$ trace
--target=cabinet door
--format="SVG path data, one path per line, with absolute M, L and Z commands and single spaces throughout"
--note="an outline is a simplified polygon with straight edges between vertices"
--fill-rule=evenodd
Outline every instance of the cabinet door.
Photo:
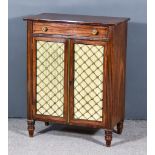
M 43 120 L 66 122 L 67 120 L 67 103 L 68 79 L 67 74 L 68 76 L 67 65 L 68 59 L 67 48 L 68 44 L 66 40 L 60 39 L 37 37 L 36 36 L 33 40 L 33 84 L 34 106 L 34 118 L 38 119 Z
M 105 93 L 104 86 L 104 69 L 105 65 L 104 60 L 105 62 L 106 45 L 105 43 L 96 41 L 86 41 L 74 40 L 76 41 L 71 41 L 70 66 L 70 123 L 73 124 L 85 125 L 98 126 L 103 126 L 104 124 L 104 91 Z

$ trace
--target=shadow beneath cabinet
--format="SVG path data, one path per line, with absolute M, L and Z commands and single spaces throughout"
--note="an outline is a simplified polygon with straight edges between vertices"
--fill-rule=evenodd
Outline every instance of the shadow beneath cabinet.
M 57 124 L 55 123 L 46 128 L 36 133 L 35 136 L 38 136 L 45 133 L 50 132 L 50 134 L 56 135 L 59 136 L 65 136 L 70 137 L 83 139 L 89 141 L 90 141 L 99 145 L 104 145 L 103 142 L 98 140 L 92 137 L 102 130 L 98 129 L 94 129 L 86 127 L 73 126 L 67 125 Z M 52 132 L 55 131 L 54 133 Z M 103 134 L 102 135 L 103 137 Z
M 50 134 L 58 136 L 63 136 L 77 138 L 83 139 L 94 143 L 98 145 L 106 146 L 105 145 L 104 134 L 104 130 L 102 129 L 95 129 L 83 127 L 75 126 L 71 126 L 59 124 L 53 124 L 51 125 L 45 129 L 41 130 L 34 135 L 37 136 L 50 132 Z M 120 135 L 119 135 L 114 132 L 113 131 L 113 135 L 112 146 L 116 146 L 119 145 L 133 141 L 136 141 L 145 138 L 147 135 L 147 127 L 145 121 L 126 121 L 124 125 L 123 133 Z M 103 138 L 98 138 L 101 137 Z

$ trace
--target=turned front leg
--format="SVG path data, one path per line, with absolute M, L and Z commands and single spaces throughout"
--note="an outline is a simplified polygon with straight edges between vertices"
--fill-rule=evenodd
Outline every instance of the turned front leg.
M 111 146 L 112 136 L 112 130 L 105 130 L 105 134 L 106 146 L 109 147 Z
M 33 120 L 27 120 L 28 127 L 29 137 L 33 137 L 34 132 L 35 128 L 34 123 L 35 125 L 35 121 Z

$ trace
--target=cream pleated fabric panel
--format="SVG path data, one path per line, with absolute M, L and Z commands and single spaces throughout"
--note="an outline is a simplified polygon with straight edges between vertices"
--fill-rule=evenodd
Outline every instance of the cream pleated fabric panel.
M 51 42 L 41 41 L 37 41 L 37 91 L 36 89 L 37 95 L 37 114 L 47 115 L 63 117 L 63 113 L 64 93 L 64 44 L 62 43 Z
M 74 60 L 75 62 L 75 66 L 74 71 L 75 69 L 74 78 L 75 76 L 74 83 L 74 118 L 76 119 L 80 119 L 98 121 L 102 121 L 102 117 L 103 99 L 103 67 L 104 47 L 102 46 L 87 45 L 81 44 L 75 44 L 74 47 L 75 52 L 75 56 Z

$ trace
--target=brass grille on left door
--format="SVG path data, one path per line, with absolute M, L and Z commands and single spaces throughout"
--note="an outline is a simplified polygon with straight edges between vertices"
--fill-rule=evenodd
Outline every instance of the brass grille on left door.
M 64 43 L 51 42 L 47 41 L 37 41 L 37 58 L 36 71 L 37 69 L 36 77 L 37 75 L 36 84 L 37 84 L 36 89 L 36 112 L 37 114 L 54 116 L 63 117 L 64 101 Z

